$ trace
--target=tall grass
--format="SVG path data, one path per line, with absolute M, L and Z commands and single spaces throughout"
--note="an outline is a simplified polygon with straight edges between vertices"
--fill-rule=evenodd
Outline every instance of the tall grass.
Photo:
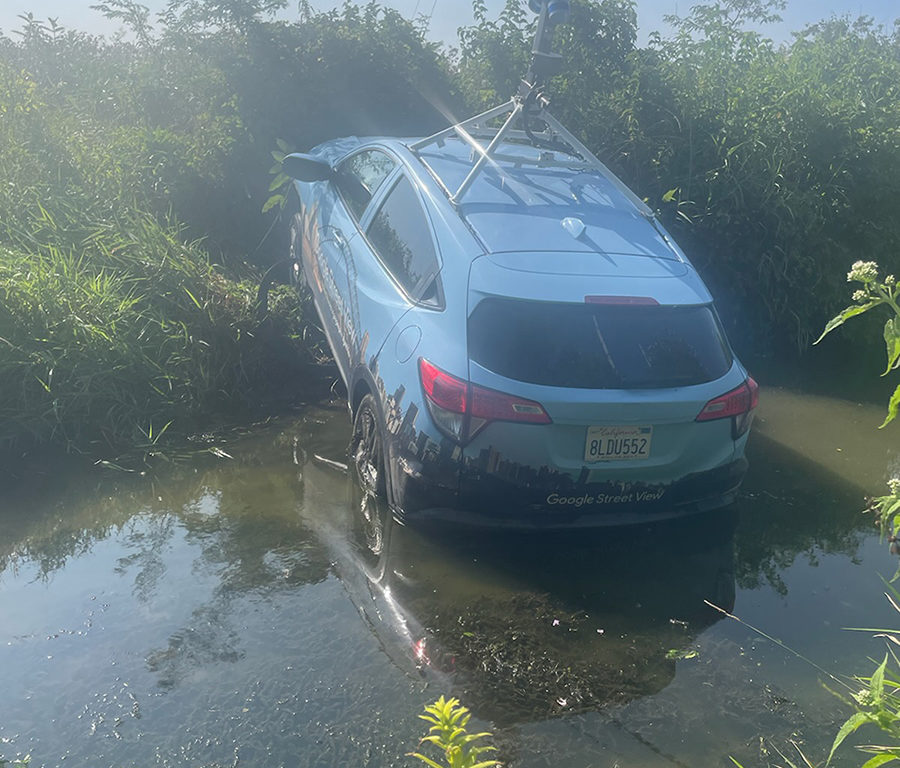
M 6 468 L 11 457 L 49 446 L 103 460 L 158 451 L 168 438 L 187 434 L 252 410 L 255 403 L 301 390 L 302 358 L 300 306 L 288 291 L 274 294 L 276 311 L 261 325 L 254 305 L 261 269 L 246 263 L 246 252 L 237 247 L 216 265 L 209 255 L 210 238 L 199 240 L 196 233 L 216 230 L 201 211 L 218 208 L 218 219 L 228 218 L 227 206 L 242 190 L 220 193 L 236 141 L 249 141 L 222 73 L 215 65 L 191 52 L 168 56 L 163 46 L 142 48 L 55 29 L 34 20 L 26 23 L 18 43 L 0 36 L 0 307 L 0 453 Z M 243 208 L 259 210 L 244 194 Z
M 126 211 L 120 220 L 85 220 L 82 213 L 63 205 L 52 208 L 37 206 L 21 233 L 0 249 L 0 450 L 20 450 L 46 443 L 95 456 L 113 456 L 134 446 L 152 446 L 171 423 L 181 435 L 206 423 L 213 416 L 246 408 L 269 373 L 271 346 L 260 343 L 259 334 L 272 331 L 257 325 L 254 282 L 227 279 L 220 268 L 210 263 L 200 243 L 183 240 L 179 229 L 142 212 Z M 300 358 L 299 342 L 287 325 L 300 326 L 297 305 L 282 301 L 285 325 L 279 330 L 288 353 Z

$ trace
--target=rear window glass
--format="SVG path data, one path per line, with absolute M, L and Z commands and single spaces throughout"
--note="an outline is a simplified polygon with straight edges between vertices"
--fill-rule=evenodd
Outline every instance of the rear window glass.
M 732 355 L 716 317 L 709 306 L 629 306 L 536 302 L 488 298 L 478 305 L 469 319 L 469 351 L 471 359 L 489 370 L 511 379 L 551 386 L 600 389 L 623 388 L 655 388 L 693 385 L 713 380 L 725 374 L 732 364 Z

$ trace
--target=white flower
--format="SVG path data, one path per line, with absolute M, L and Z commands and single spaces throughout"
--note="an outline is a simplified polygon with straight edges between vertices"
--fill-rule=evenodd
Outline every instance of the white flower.
M 857 302 L 861 302 L 865 301 L 868 295 L 865 290 L 856 290 L 852 296 L 853 301 Z
M 900 491 L 900 478 L 895 477 L 888 480 L 887 484 L 892 494 L 897 495 Z
M 851 270 L 847 276 L 847 281 L 857 281 L 865 283 L 873 282 L 877 279 L 878 267 L 877 263 L 873 261 L 856 261 L 852 266 Z
M 895 276 L 892 274 L 886 276 L 885 281 L 885 285 L 889 286 L 893 286 L 895 284 L 896 280 Z

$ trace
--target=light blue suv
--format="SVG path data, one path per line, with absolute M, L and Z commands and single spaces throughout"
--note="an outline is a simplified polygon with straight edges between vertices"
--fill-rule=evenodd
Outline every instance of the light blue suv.
M 439 518 L 492 526 L 553 527 L 639 522 L 723 506 L 732 500 L 747 468 L 744 449 L 758 394 L 758 387 L 732 352 L 704 282 L 646 205 L 534 100 L 518 99 L 425 139 L 351 138 L 327 142 L 306 155 L 288 155 L 283 167 L 294 179 L 300 206 L 291 221 L 291 256 L 295 277 L 308 286 L 348 393 L 353 429 L 351 456 L 364 486 L 387 499 L 399 518 Z

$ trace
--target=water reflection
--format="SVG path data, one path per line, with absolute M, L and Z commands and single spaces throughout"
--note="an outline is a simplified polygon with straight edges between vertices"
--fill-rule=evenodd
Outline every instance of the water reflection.
M 305 504 L 300 515 L 326 540 L 348 594 L 389 655 L 406 668 L 440 680 L 445 690 L 452 689 L 480 714 L 502 724 L 533 721 L 560 714 L 593 710 L 659 691 L 674 678 L 676 659 L 688 653 L 696 636 L 722 616 L 704 604 L 705 599 L 730 611 L 734 603 L 734 515 L 727 513 L 617 531 L 543 535 L 462 531 L 449 527 L 412 528 L 395 523 L 384 505 L 356 490 L 354 481 L 328 464 L 312 462 L 304 471 L 305 496 L 319 501 Z
M 607 745 L 629 765 L 713 763 L 759 735 L 793 731 L 802 711 L 820 713 L 823 735 L 836 717 L 827 706 L 806 706 L 790 681 L 759 666 L 783 652 L 752 643 L 703 604 L 705 599 L 725 608 L 757 613 L 764 627 L 804 651 L 819 642 L 828 654 L 857 640 L 818 631 L 810 638 L 810 622 L 833 609 L 835 625 L 864 623 L 847 609 L 870 604 L 849 568 L 874 540 L 858 508 L 870 479 L 880 479 L 897 452 L 873 442 L 864 477 L 836 451 L 848 418 L 867 414 L 819 403 L 845 420 L 826 429 L 807 401 L 780 399 L 772 407 L 793 410 L 816 425 L 806 444 L 797 423 L 784 430 L 766 418 L 750 443 L 751 473 L 735 511 L 619 531 L 533 536 L 399 526 L 342 471 L 349 431 L 344 404 L 309 409 L 301 417 L 265 427 L 226 446 L 234 461 L 207 459 L 149 478 L 73 478 L 38 497 L 24 495 L 4 504 L 0 519 L 0 739 L 14 739 L 5 756 L 31 751 L 47 764 L 149 764 L 158 764 L 358 765 L 400 765 L 419 734 L 418 708 L 441 693 L 455 693 L 510 740 L 503 755 L 518 765 L 610 763 Z M 793 676 L 818 692 L 818 682 L 807 671 Z M 723 703 L 714 710 L 706 696 L 712 689 Z M 832 584 L 820 585 L 820 570 L 831 573 Z
M 900 472 L 900 444 L 894 434 L 876 429 L 882 417 L 881 407 L 769 388 L 764 394 L 763 405 L 747 448 L 751 467 L 736 506 L 741 518 L 740 534 L 736 539 L 736 576 L 738 585 L 751 590 L 767 584 L 784 597 L 788 591 L 782 574 L 800 558 L 814 567 L 824 554 L 844 554 L 856 563 L 859 547 L 873 529 L 872 519 L 861 514 L 865 496 L 886 492 L 884 481 Z

